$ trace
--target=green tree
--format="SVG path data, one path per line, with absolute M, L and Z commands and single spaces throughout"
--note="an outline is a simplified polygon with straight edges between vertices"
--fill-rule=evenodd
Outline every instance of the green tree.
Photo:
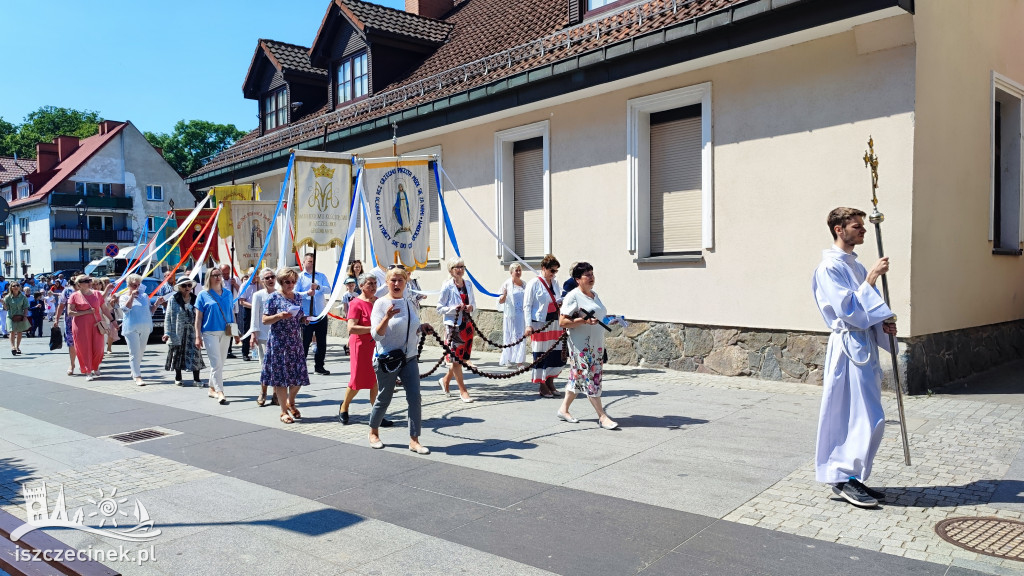
M 103 120 L 98 112 L 51 106 L 43 106 L 26 116 L 23 123 L 12 130 L 13 124 L 0 119 L 0 155 L 10 156 L 16 154 L 20 157 L 34 158 L 36 154 L 36 144 L 40 142 L 50 142 L 59 135 L 66 135 L 84 138 L 97 134 L 98 123 Z
M 0 117 L 0 156 L 13 156 L 17 150 L 16 146 L 18 134 L 18 127 Z
M 199 120 L 181 121 L 176 122 L 172 134 L 145 132 L 144 135 L 151 144 L 162 148 L 164 157 L 180 176 L 185 177 L 199 169 L 207 159 L 226 149 L 246 133 L 231 124 L 220 124 Z

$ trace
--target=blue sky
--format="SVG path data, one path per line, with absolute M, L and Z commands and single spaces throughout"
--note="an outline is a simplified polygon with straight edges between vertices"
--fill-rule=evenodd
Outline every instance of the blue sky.
M 243 98 L 241 87 L 259 37 L 310 46 L 331 0 L 98 0 L 86 3 L 80 0 L 1 0 L 0 21 L 6 23 L 0 38 L 0 53 L 4 54 L 5 88 L 0 96 L 0 118 L 19 125 L 27 113 L 46 105 L 98 111 L 105 119 L 130 120 L 141 130 L 170 133 L 175 121 L 197 119 L 234 124 L 245 131 L 257 127 L 257 103 Z M 378 4 L 404 9 L 404 0 L 373 0 Z

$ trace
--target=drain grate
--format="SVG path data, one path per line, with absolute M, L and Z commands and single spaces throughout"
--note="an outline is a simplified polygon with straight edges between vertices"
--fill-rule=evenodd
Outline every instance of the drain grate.
M 171 435 L 169 431 L 164 431 L 152 428 L 129 432 L 107 436 L 107 437 L 125 444 L 135 443 Z
M 961 517 L 944 520 L 936 525 L 936 533 L 944 540 L 959 547 L 985 555 L 1020 561 L 1024 561 L 1024 522 L 991 517 L 981 517 L 975 518 Z

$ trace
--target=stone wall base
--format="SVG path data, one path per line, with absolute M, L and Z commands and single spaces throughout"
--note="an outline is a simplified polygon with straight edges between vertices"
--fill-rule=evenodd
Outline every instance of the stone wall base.
M 748 376 L 766 380 L 800 382 L 821 385 L 828 335 L 821 333 L 716 327 L 648 322 L 633 322 L 626 329 L 616 325 L 605 339 L 610 364 L 652 367 L 733 376 Z M 903 390 L 911 394 L 923 394 L 934 388 L 1024 356 L 1024 320 L 899 340 L 901 352 L 897 359 Z M 494 311 L 479 311 L 474 318 L 480 330 L 495 342 L 502 342 L 502 315 Z M 891 357 L 882 350 L 880 359 L 884 374 L 883 388 L 893 389 Z M 421 319 L 439 328 L 442 322 L 433 307 L 421 309 Z M 329 331 L 333 336 L 348 337 L 345 323 L 332 319 Z M 474 343 L 474 350 L 498 351 L 478 337 Z M 438 347 L 428 338 L 427 347 Z

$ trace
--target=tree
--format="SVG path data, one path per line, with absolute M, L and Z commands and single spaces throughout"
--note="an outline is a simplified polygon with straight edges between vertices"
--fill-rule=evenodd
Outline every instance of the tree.
M 15 154 L 24 158 L 34 158 L 36 154 L 36 144 L 40 142 L 50 142 L 58 136 L 65 135 L 86 138 L 97 134 L 98 124 L 102 119 L 98 112 L 51 106 L 43 106 L 28 114 L 21 125 L 16 127 L 12 124 L 0 119 L 0 155 L 11 156 Z
M 145 136 L 150 143 L 163 149 L 164 159 L 184 178 L 199 169 L 209 158 L 231 146 L 235 141 L 247 133 L 230 124 L 220 124 L 199 120 L 181 121 L 176 122 L 172 134 L 146 132 Z

